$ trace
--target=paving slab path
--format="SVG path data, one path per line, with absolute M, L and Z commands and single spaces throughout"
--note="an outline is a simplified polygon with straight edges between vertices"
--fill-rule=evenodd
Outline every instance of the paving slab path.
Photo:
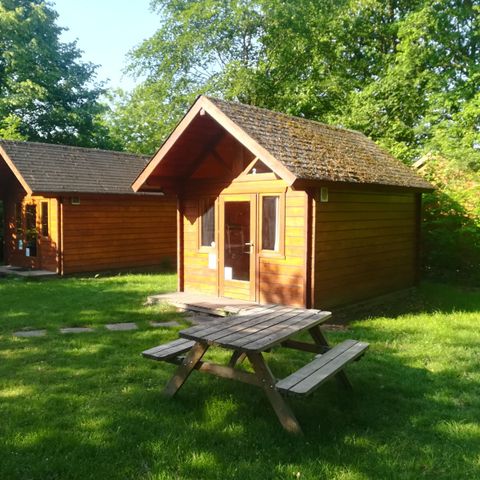
M 123 331 L 134 330 L 138 329 L 138 326 L 133 322 L 125 322 L 127 323 L 122 323 L 106 324 L 105 326 L 108 330 L 113 331 Z
M 48 331 L 44 330 L 26 330 L 24 331 L 18 331 L 13 333 L 14 336 L 19 337 L 41 337 L 46 335 Z
M 60 333 L 65 334 L 76 334 L 92 332 L 94 331 L 94 329 L 89 327 L 67 327 L 65 328 L 60 328 Z
M 124 322 L 122 323 L 116 323 L 106 324 L 105 328 L 110 331 L 127 331 L 138 330 L 138 325 L 134 322 Z M 22 330 L 13 332 L 13 336 L 20 337 L 42 337 L 47 335 L 47 329 L 38 329 L 36 330 Z M 61 334 L 77 334 L 94 332 L 97 329 L 90 327 L 63 327 L 58 329 Z M 149 325 L 155 328 L 172 328 L 182 326 L 179 322 L 174 320 L 170 321 L 161 322 L 149 321 Z M 187 320 L 194 324 L 207 322 L 217 317 L 206 315 L 200 315 L 196 314 L 187 317 Z

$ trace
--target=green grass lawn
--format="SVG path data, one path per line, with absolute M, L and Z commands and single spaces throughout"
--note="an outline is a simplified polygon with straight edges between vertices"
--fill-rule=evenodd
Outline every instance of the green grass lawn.
M 284 433 L 261 390 L 195 372 L 174 400 L 163 399 L 159 393 L 175 367 L 142 359 L 140 351 L 176 337 L 178 329 L 153 329 L 148 320 L 169 320 L 174 318 L 187 325 L 179 314 L 158 306 L 142 306 L 147 295 L 175 289 L 174 275 L 129 275 L 116 277 L 35 281 L 0 279 L 0 478 L 5 480 L 102 479 L 441 479 L 480 479 L 480 292 L 430 282 L 388 314 L 353 320 L 346 331 L 327 332 L 332 344 L 352 337 L 372 344 L 365 357 L 347 369 L 355 390 L 347 396 L 331 381 L 309 399 L 290 401 L 306 435 L 300 439 Z M 280 376 L 301 365 L 304 354 L 281 349 L 268 355 L 271 368 Z M 41 338 L 14 338 L 11 332 L 24 327 L 48 329 L 48 336 Z M 140 330 L 131 332 L 106 332 L 104 323 L 136 321 Z M 96 332 L 79 335 L 60 335 L 59 326 L 96 326 Z M 220 360 L 223 352 L 213 353 Z

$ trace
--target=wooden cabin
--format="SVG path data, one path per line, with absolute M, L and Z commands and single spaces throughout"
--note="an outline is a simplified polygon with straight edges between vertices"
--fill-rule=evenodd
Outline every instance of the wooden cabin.
M 418 276 L 421 193 L 432 188 L 427 182 L 360 133 L 241 104 L 200 96 L 134 183 L 134 191 L 163 191 L 178 194 L 178 289 L 259 302 L 325 308 L 357 301 L 414 285 Z
M 149 161 L 147 157 L 110 151 L 26 142 L 0 141 L 0 199 L 3 203 L 4 219 L 4 263 L 17 267 L 45 270 L 65 274 L 106 270 L 155 268 L 169 265 L 174 267 L 176 260 L 176 199 L 159 194 L 135 194 L 130 185 Z

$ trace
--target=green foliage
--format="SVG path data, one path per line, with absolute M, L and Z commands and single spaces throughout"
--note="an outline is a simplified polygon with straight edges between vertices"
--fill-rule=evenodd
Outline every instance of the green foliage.
M 282 429 L 261 389 L 195 372 L 173 400 L 162 397 L 161 390 L 176 368 L 170 364 L 143 359 L 139 353 L 145 349 L 175 339 L 185 324 L 180 313 L 143 305 L 146 295 L 175 289 L 175 277 L 159 275 L 135 275 L 100 278 L 78 278 L 32 281 L 0 278 L 0 441 L 1 449 L 0 478 L 11 480 L 89 480 L 104 479 L 161 480 L 298 479 L 303 480 L 424 479 L 479 479 L 480 430 L 478 416 L 480 405 L 480 376 L 478 360 L 480 296 L 477 291 L 468 291 L 441 284 L 424 284 L 416 295 L 389 305 L 398 312 L 394 315 L 374 315 L 350 324 L 347 330 L 326 331 L 326 336 L 334 344 L 351 337 L 371 343 L 365 357 L 347 368 L 355 392 L 346 394 L 332 380 L 307 399 L 288 399 L 305 430 L 305 438 L 293 438 Z M 275 349 L 265 355 L 274 373 L 280 377 L 298 368 L 309 354 L 288 349 Z M 24 326 L 49 329 L 44 338 L 14 338 L 12 332 Z M 140 329 L 130 332 L 110 332 L 103 328 L 104 323 L 136 321 Z M 92 325 L 97 331 L 78 335 L 60 335 L 60 326 Z M 151 328 L 149 320 L 166 321 L 175 319 L 183 323 L 181 328 Z M 214 361 L 228 362 L 227 352 L 211 349 Z
M 441 275 L 454 276 L 460 279 L 480 283 L 480 175 L 467 172 L 459 168 L 456 163 L 444 159 L 440 157 L 430 157 L 426 163 L 423 173 L 438 189 L 434 192 L 424 196 L 424 223 L 423 228 L 425 259 L 427 269 L 435 275 Z
M 4 138 L 29 140 L 85 146 L 95 146 L 108 148 L 114 146 L 108 136 L 108 129 L 102 122 L 101 117 L 107 108 L 100 101 L 100 97 L 104 92 L 103 86 L 95 83 L 95 65 L 80 62 L 80 52 L 74 43 L 62 43 L 59 38 L 62 30 L 56 23 L 57 14 L 49 4 L 41 0 L 0 0 L 0 136 Z
M 283 0 L 174 0 L 152 0 L 152 6 L 159 15 L 160 29 L 130 54 L 130 71 L 145 77 L 145 82 L 120 104 L 114 116 L 117 136 L 127 138 L 130 144 L 146 144 L 151 151 L 169 131 L 195 96 L 204 92 L 293 114 L 361 130 L 406 162 L 432 149 L 452 159 L 463 159 L 465 165 L 478 166 L 479 115 L 478 94 L 480 43 L 480 2 L 476 0 L 354 0 L 299 0 L 294 2 Z M 461 152 L 452 147 L 452 142 L 461 143 Z

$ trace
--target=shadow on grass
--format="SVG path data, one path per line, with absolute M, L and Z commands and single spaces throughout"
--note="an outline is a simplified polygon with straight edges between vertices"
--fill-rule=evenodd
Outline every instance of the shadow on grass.
M 405 315 L 440 312 L 444 313 L 461 312 L 480 312 L 480 287 L 457 286 L 429 281 L 422 283 L 419 287 L 407 290 L 400 297 L 370 304 L 368 302 L 363 306 L 348 308 L 333 313 L 333 323 L 346 324 L 352 321 L 383 316 L 395 318 Z
M 143 360 L 138 353 L 145 348 L 177 336 L 173 331 L 149 331 L 65 338 L 35 339 L 32 351 L 10 357 L 10 366 L 16 375 L 2 375 L 3 391 L 11 394 L 3 395 L 1 410 L 8 420 L 1 428 L 5 444 L 0 471 L 2 478 L 183 478 L 187 479 L 264 478 L 294 478 L 298 471 L 302 478 L 479 478 L 480 468 L 475 453 L 480 450 L 480 437 L 478 433 L 479 385 L 468 377 L 478 369 L 473 357 L 461 372 L 449 371 L 435 372 L 412 366 L 416 360 L 393 346 L 381 348 L 392 340 L 388 334 L 363 325 L 354 332 L 373 345 L 371 351 L 349 369 L 356 393 L 347 395 L 331 381 L 312 398 L 290 401 L 305 431 L 305 438 L 293 438 L 282 430 L 263 393 L 257 389 L 195 372 L 175 399 L 167 400 L 160 395 L 161 389 L 174 370 L 174 366 Z M 270 366 L 281 375 L 293 359 L 288 351 L 276 351 L 270 355 Z
M 176 367 L 154 362 L 139 357 L 142 350 L 176 338 L 178 329 L 145 329 L 133 332 L 98 332 L 81 336 L 62 336 L 53 332 L 44 338 L 24 339 L 4 338 L 0 345 L 0 452 L 0 478 L 29 479 L 227 479 L 418 478 L 480 478 L 480 428 L 477 416 L 480 410 L 479 339 L 472 312 L 480 312 L 480 300 L 475 292 L 427 283 L 417 293 L 421 301 L 417 308 L 401 304 L 396 317 L 355 322 L 348 331 L 327 334 L 334 344 L 350 336 L 369 342 L 372 346 L 363 359 L 347 368 L 355 390 L 349 395 L 329 382 L 312 397 L 290 402 L 305 432 L 305 438 L 293 438 L 283 431 L 262 390 L 195 372 L 175 399 L 167 400 L 159 394 Z M 93 283 L 66 285 L 58 284 L 49 308 L 57 316 L 37 318 L 53 326 L 89 308 L 98 311 L 98 325 L 108 320 L 133 321 L 172 314 L 140 308 L 146 290 L 163 291 L 155 279 L 149 285 L 131 278 Z M 279 349 L 266 357 L 274 373 L 281 377 L 303 364 L 304 354 Z M 35 314 L 35 306 L 49 290 L 33 291 L 31 304 L 21 286 L 17 302 L 10 299 L 6 320 L 26 312 L 27 317 Z M 215 358 L 226 360 L 225 352 L 214 352 Z
M 51 329 L 67 326 L 94 326 L 118 322 L 144 322 L 150 320 L 162 321 L 162 317 L 171 316 L 174 310 L 158 307 L 142 308 L 148 294 L 169 292 L 175 290 L 175 274 L 163 275 L 131 275 L 100 278 L 95 277 L 40 280 L 10 278 L 0 282 L 0 332 L 8 332 L 26 327 Z

